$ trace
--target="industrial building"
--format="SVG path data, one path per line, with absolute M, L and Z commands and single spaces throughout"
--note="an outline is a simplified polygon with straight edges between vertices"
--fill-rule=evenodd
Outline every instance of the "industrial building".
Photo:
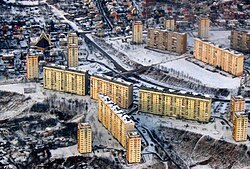
M 78 126 L 78 131 L 77 135 L 78 143 L 78 152 L 82 154 L 85 153 L 91 153 L 92 151 L 92 131 L 91 127 L 89 123 L 79 123 Z
M 198 60 L 211 65 L 219 69 L 221 69 L 235 76 L 240 76 L 243 74 L 244 56 L 244 55 L 232 50 L 224 49 L 207 41 L 204 41 L 198 38 L 194 38 L 194 57 Z
M 150 48 L 152 48 L 166 51 L 175 52 L 181 55 L 182 54 L 186 53 L 187 47 L 187 34 L 185 33 L 171 32 L 173 31 L 164 30 L 149 28 L 148 31 L 147 42 L 147 46 Z
M 127 145 L 127 132 L 135 130 L 134 129 L 135 124 L 134 122 L 129 116 L 106 95 L 99 94 L 98 97 L 98 119 L 103 125 L 106 129 L 110 131 L 114 138 L 116 138 L 125 149 L 126 149 Z
M 127 108 L 131 106 L 133 102 L 133 84 L 120 79 L 116 79 L 108 76 L 102 75 L 92 75 L 90 79 L 90 94 L 91 98 L 97 100 L 99 94 L 105 94 L 109 96 L 113 101 L 115 103 L 119 106 L 123 108 Z
M 59 91 L 66 92 L 79 95 L 86 95 L 88 90 L 88 73 L 77 69 L 75 68 L 68 68 L 64 66 L 58 66 L 52 65 L 50 66 L 45 66 L 43 69 L 43 78 L 44 88 L 47 89 Z
M 208 96 L 196 95 L 182 91 L 181 92 L 171 91 L 165 91 L 156 89 L 148 88 L 143 88 L 139 90 L 139 111 L 143 112 L 150 113 L 157 115 L 169 116 L 203 122 L 208 122 L 210 118 L 211 114 L 211 109 L 212 99 Z
M 127 133 L 127 145 L 126 158 L 129 164 L 130 163 L 139 163 L 141 160 L 141 137 L 138 131 L 136 130 L 132 131 Z

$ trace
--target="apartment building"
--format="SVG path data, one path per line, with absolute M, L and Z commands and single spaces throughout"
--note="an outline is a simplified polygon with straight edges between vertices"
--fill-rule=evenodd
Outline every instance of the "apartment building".
M 234 113 L 237 112 L 244 112 L 245 110 L 245 99 L 241 96 L 232 96 L 230 100 L 230 109 L 231 119 L 232 123 L 234 120 L 234 116 L 235 118 Z
M 198 37 L 205 39 L 208 39 L 209 37 L 209 31 L 210 21 L 207 17 L 203 17 L 199 19 L 198 24 Z
M 126 158 L 129 164 L 130 163 L 139 163 L 141 160 L 141 137 L 138 131 L 137 130 L 133 130 L 133 131 L 127 133 L 127 145 Z
M 69 33 L 67 36 L 67 43 L 68 45 L 72 44 L 76 44 L 78 47 L 78 37 L 76 33 Z
M 39 70 L 38 61 L 39 55 L 35 54 L 28 54 L 26 58 L 26 75 L 27 79 L 32 80 L 38 79 L 39 75 Z
M 79 123 L 78 126 L 78 131 L 77 135 L 78 143 L 78 152 L 82 154 L 85 153 L 91 153 L 92 151 L 92 131 L 91 127 L 89 123 Z
M 120 79 L 116 79 L 108 76 L 102 75 L 92 75 L 90 79 L 90 94 L 91 98 L 97 100 L 99 94 L 105 94 L 109 96 L 113 101 L 115 103 L 119 106 L 123 108 L 127 108 L 131 106 L 133 102 L 133 84 Z
M 209 64 L 225 71 L 235 76 L 241 76 L 243 73 L 244 55 L 239 53 L 235 51 L 224 49 L 207 41 L 204 41 L 198 38 L 194 38 L 194 56 L 196 59 Z
M 78 65 L 78 45 L 74 44 L 68 44 L 67 49 L 67 63 L 68 67 L 77 67 Z
M 127 145 L 127 132 L 132 131 L 133 131 L 135 124 L 131 118 L 126 114 L 125 114 L 123 110 L 111 100 L 111 98 L 106 95 L 100 94 L 98 96 L 98 119 L 103 125 L 106 129 L 110 131 L 114 138 L 116 138 L 125 149 L 126 149 Z
M 233 115 L 234 115 L 233 126 L 233 131 L 232 133 L 234 140 L 238 142 L 243 141 L 247 141 L 248 125 L 248 117 L 246 113 L 244 112 L 234 112 Z
M 47 89 L 70 93 L 80 95 L 86 95 L 88 90 L 88 73 L 75 68 L 68 68 L 64 66 L 58 66 L 52 65 L 50 66 L 45 66 L 43 69 L 43 76 L 44 88 Z
M 143 25 L 141 21 L 134 21 L 132 27 L 132 42 L 136 44 L 142 44 L 143 42 Z
M 164 28 L 171 31 L 176 31 L 176 21 L 173 19 L 165 19 L 164 22 Z
M 250 32 L 248 31 L 241 31 L 233 30 L 232 32 L 231 30 L 230 43 L 230 47 L 233 49 L 241 52 L 250 53 Z
M 151 113 L 157 115 L 170 116 L 178 118 L 182 118 L 192 120 L 203 122 L 208 122 L 210 118 L 211 114 L 211 107 L 212 101 L 210 97 L 208 96 L 196 95 L 182 91 L 181 92 L 173 91 L 165 91 L 149 88 L 143 88 L 139 90 L 139 111 Z
M 149 48 L 153 48 L 177 53 L 180 54 L 180 55 L 185 53 L 187 49 L 187 34 L 185 33 L 172 32 L 167 30 L 163 30 L 150 28 L 148 30 L 147 45 Z

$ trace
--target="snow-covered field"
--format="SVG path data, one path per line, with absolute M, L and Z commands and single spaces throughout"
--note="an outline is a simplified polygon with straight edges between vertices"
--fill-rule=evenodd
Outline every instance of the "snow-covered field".
M 3 0 L 7 3 L 17 3 L 24 6 L 37 5 L 39 5 L 39 1 L 35 0 L 34 1 L 28 0 Z M 46 2 L 46 0 L 40 0 L 40 3 L 42 3 Z
M 154 115 L 143 113 L 138 113 L 140 114 L 132 115 L 136 118 L 135 119 L 139 118 L 141 120 L 139 120 L 141 125 L 146 126 L 151 129 L 154 129 L 155 127 L 164 126 L 192 132 L 204 135 L 208 135 L 215 139 L 224 139 L 225 141 L 230 142 L 236 144 L 245 144 L 250 145 L 249 141 L 238 143 L 235 142 L 232 137 L 232 129 L 226 124 L 223 125 L 221 121 L 223 120 L 215 118 L 215 122 L 212 123 L 202 124 L 195 121 L 186 120 L 182 119 L 177 119 L 173 117 L 161 117 Z M 188 127 L 185 126 L 188 124 Z M 150 122 L 150 123 L 147 122 L 151 121 Z
M 182 72 L 182 71 L 190 76 L 194 77 L 195 79 L 199 79 L 202 83 L 210 87 L 219 88 L 225 88 L 234 89 L 240 86 L 240 78 L 237 78 L 227 77 L 215 72 L 211 72 L 192 63 L 188 61 L 183 58 L 183 59 L 176 60 L 169 62 L 161 64 L 163 66 L 168 68 L 172 68 L 178 71 Z

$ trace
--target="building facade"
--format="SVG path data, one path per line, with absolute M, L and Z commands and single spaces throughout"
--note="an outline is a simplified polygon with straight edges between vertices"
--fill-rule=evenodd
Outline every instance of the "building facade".
M 67 43 L 68 45 L 72 44 L 76 44 L 78 47 L 78 37 L 76 33 L 69 33 L 67 36 Z
M 26 61 L 26 75 L 27 79 L 32 80 L 38 79 L 39 77 L 39 70 L 38 61 L 39 55 L 35 54 L 30 55 L 32 54 L 28 55 L 27 54 Z
M 220 47 L 215 45 L 210 42 L 204 41 L 198 38 L 194 38 L 194 56 L 196 59 L 209 64 L 225 71 L 235 76 L 240 76 L 243 74 L 244 56 L 243 54 L 240 54 L 235 51 L 232 51 L 221 48 Z
M 134 21 L 132 27 L 132 42 L 136 44 L 142 44 L 143 42 L 143 25 L 141 21 Z
M 128 132 L 127 135 L 127 143 L 126 160 L 127 158 L 128 163 L 139 163 L 141 160 L 141 137 L 138 131 L 134 130 L 135 131 Z
M 208 39 L 209 37 L 209 32 L 210 20 L 208 18 L 204 17 L 203 17 L 199 19 L 198 24 L 198 37 L 205 39 Z
M 78 131 L 77 135 L 78 141 L 78 152 L 82 154 L 85 153 L 91 153 L 92 151 L 92 131 L 91 127 L 89 123 L 79 123 L 78 126 Z
M 148 89 L 144 88 L 146 89 L 140 89 L 139 92 L 139 106 L 138 110 L 142 112 L 146 112 L 151 113 L 157 115 L 169 116 L 203 122 L 209 122 L 209 120 L 211 116 L 211 107 L 212 101 L 210 97 L 198 95 L 191 95 L 193 94 L 183 92 L 179 93 L 174 91 L 172 92 L 168 91 L 164 91 L 153 89 Z
M 147 43 L 147 45 L 149 48 L 153 48 L 167 51 L 179 53 L 177 54 L 183 54 L 186 52 L 187 48 L 187 34 L 185 33 L 172 32 L 167 30 L 163 30 L 150 28 L 148 30 Z
M 231 96 L 230 103 L 230 109 L 231 119 L 232 123 L 234 120 L 234 116 L 235 118 L 234 113 L 237 112 L 244 112 L 245 110 L 245 99 L 241 96 L 233 96 L 232 98 Z
M 173 19 L 165 19 L 164 22 L 164 28 L 171 31 L 176 31 L 176 21 Z
M 246 113 L 244 112 L 234 112 L 233 115 L 234 115 L 233 126 L 233 131 L 232 133 L 234 140 L 238 142 L 243 141 L 247 141 L 248 125 L 248 117 Z
M 233 30 L 232 32 L 231 30 L 230 43 L 230 47 L 235 50 L 247 53 L 250 53 L 250 32 L 248 31 L 239 31 Z
M 106 95 L 99 94 L 98 97 L 98 119 L 103 125 L 106 129 L 110 131 L 114 138 L 116 138 L 121 145 L 126 149 L 127 145 L 127 139 L 126 141 L 127 132 L 132 131 L 134 128 L 135 124 L 131 118 L 122 110 L 121 110 L 119 106 L 118 106 Z
M 131 106 L 133 102 L 133 84 L 119 79 L 115 79 L 108 76 L 100 75 L 92 75 L 90 79 L 90 94 L 91 98 L 97 100 L 99 94 L 105 94 L 109 96 L 117 105 L 123 108 L 127 108 Z
M 67 49 L 67 58 L 68 56 L 67 61 L 68 67 L 77 67 L 78 65 L 78 45 L 74 44 L 68 44 Z
M 67 68 L 64 66 L 45 66 L 43 69 L 43 76 L 44 88 L 47 89 L 70 93 L 80 95 L 86 95 L 88 90 L 88 73 L 72 68 Z

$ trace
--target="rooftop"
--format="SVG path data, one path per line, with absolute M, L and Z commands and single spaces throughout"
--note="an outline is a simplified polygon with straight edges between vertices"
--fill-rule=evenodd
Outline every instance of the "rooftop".
M 237 56 L 245 56 L 243 54 L 237 51 L 233 50 L 229 48 L 224 48 L 220 45 L 219 45 L 207 40 L 199 38 L 194 38 L 194 40 L 199 40 L 205 42 L 205 43 L 213 46 L 221 49 L 229 52 Z
M 208 95 L 204 95 L 197 93 L 188 92 L 179 90 L 167 89 L 163 89 L 163 90 L 156 88 L 149 88 L 145 86 L 142 86 L 140 90 L 146 90 L 156 92 L 166 93 L 169 94 L 173 94 L 181 96 L 193 97 L 203 99 L 209 100 L 212 98 Z
M 125 123 L 127 124 L 130 123 L 134 123 L 134 122 L 124 111 L 111 100 L 108 96 L 103 94 L 99 94 L 99 98 L 104 102 L 105 102 L 108 107 L 115 113 L 116 113 L 119 118 Z
M 74 72 L 87 74 L 87 71 L 82 69 L 73 67 L 69 67 L 62 65 L 51 64 L 49 65 L 44 66 L 45 68 L 48 67 L 46 68 L 51 68 L 63 70 L 70 71 Z
M 140 135 L 138 131 L 137 130 L 133 130 L 133 131 L 128 132 L 128 136 L 131 137 L 140 137 Z
M 244 112 L 235 112 L 236 117 L 241 118 L 247 118 L 248 117 L 246 113 Z
M 120 83 L 118 84 L 129 86 L 134 84 L 132 83 L 131 83 L 119 78 L 115 78 L 102 74 L 94 74 L 93 77 L 101 78 L 101 79 L 116 83 Z

